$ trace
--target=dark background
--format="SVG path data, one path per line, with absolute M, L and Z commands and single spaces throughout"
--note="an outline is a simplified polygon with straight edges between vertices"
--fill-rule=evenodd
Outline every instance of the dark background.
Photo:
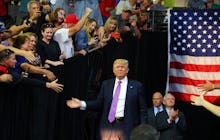
M 46 136 L 45 140 L 95 140 L 100 113 L 91 111 L 83 111 L 70 109 L 65 105 L 66 100 L 72 97 L 76 97 L 80 99 L 95 99 L 98 94 L 100 84 L 103 80 L 114 77 L 112 71 L 112 62 L 117 58 L 125 58 L 129 60 L 130 64 L 129 78 L 135 79 L 140 81 L 144 84 L 146 95 L 146 100 L 148 107 L 152 106 L 151 96 L 155 91 L 159 91 L 165 94 L 167 74 L 168 38 L 166 32 L 142 32 L 142 38 L 138 41 L 133 37 L 128 34 L 123 36 L 123 43 L 119 44 L 113 40 L 109 45 L 98 51 L 92 53 L 87 56 L 77 56 L 65 61 L 64 81 L 65 87 L 63 93 L 59 94 L 59 99 L 54 108 L 58 108 L 56 119 L 53 130 L 50 130 L 50 136 Z M 27 140 L 36 140 L 32 136 L 32 98 L 33 88 L 26 86 L 14 86 L 12 88 L 0 83 L 0 140 L 14 140 L 18 139 Z M 188 128 L 184 138 L 187 140 L 218 140 L 218 136 L 220 124 L 220 119 L 203 108 L 194 106 L 187 102 L 177 101 L 177 107 L 185 114 Z M 97 78 L 97 74 L 92 78 L 96 77 L 96 82 L 94 79 L 89 86 L 88 83 L 89 75 L 88 72 L 92 70 L 100 75 Z M 88 64 L 92 65 L 94 67 L 88 67 Z M 43 88 L 40 92 L 45 92 Z M 44 112 L 39 113 L 39 115 Z

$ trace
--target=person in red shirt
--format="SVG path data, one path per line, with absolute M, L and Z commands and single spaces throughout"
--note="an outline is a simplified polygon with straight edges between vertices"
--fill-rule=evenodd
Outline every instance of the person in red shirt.
M 0 0 L 0 8 L 1 6 L 0 11 L 0 22 L 4 22 L 5 17 L 6 19 L 7 13 L 7 8 L 6 4 L 7 0 L 6 1 L 5 3 L 5 0 Z
M 100 11 L 103 19 L 103 25 L 105 23 L 108 17 L 110 17 L 112 11 L 115 9 L 116 5 L 116 0 L 102 0 L 99 4 Z

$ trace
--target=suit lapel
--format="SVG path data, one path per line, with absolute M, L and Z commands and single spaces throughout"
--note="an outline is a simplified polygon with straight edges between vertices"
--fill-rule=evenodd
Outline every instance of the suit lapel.
M 124 114 L 125 112 L 126 114 L 126 110 L 128 107 L 127 101 L 129 100 L 131 92 L 133 92 L 131 90 L 133 89 L 133 85 L 131 81 L 128 79 L 127 89 L 125 103 L 125 107 L 124 112 L 125 110 Z
M 113 80 L 110 80 L 108 85 L 110 86 L 107 87 L 108 91 L 107 89 L 108 93 L 107 96 L 109 97 L 108 100 L 109 98 L 111 102 L 113 98 L 113 93 L 115 81 L 115 79 L 111 79 Z M 110 102 L 110 104 L 111 104 L 111 103 Z

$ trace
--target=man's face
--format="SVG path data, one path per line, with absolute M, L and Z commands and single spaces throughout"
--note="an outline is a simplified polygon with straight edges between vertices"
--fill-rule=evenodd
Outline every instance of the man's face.
M 157 92 L 153 94 L 152 101 L 154 106 L 157 107 L 161 105 L 163 101 L 163 98 L 160 92 Z
M 127 65 L 123 63 L 116 63 L 115 65 L 114 63 L 113 70 L 113 71 L 115 75 L 118 79 L 122 79 L 126 76 L 127 76 L 129 70 Z
M 39 4 L 35 3 L 31 4 L 28 10 L 29 14 L 31 15 L 35 14 L 39 14 L 39 17 L 41 15 L 40 8 Z
M 164 102 L 163 102 L 166 107 L 174 107 L 175 103 L 175 98 L 172 94 L 167 94 L 165 99 L 164 97 Z
M 129 19 L 131 15 L 131 13 L 126 11 L 122 11 L 121 16 L 122 20 L 125 21 L 129 21 Z

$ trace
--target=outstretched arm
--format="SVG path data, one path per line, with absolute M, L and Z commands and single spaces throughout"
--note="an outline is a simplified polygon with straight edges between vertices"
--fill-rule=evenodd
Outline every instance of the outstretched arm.
M 75 25 L 70 28 L 69 27 L 69 31 L 68 35 L 71 36 L 72 36 L 82 28 L 88 17 L 92 11 L 92 9 L 88 8 L 86 8 L 85 13 L 82 17 L 76 24 L 77 25 Z
M 217 116 L 220 117 L 220 106 L 215 105 L 205 100 L 203 95 L 205 94 L 201 94 L 200 96 L 194 96 L 194 95 L 190 97 L 190 98 L 192 102 L 191 104 L 197 106 L 202 106 L 207 109 L 207 110 L 211 112 Z
M 35 57 L 33 52 L 31 51 L 26 51 L 18 49 L 12 46 L 7 46 L 0 44 L 0 51 L 7 49 L 9 49 L 14 52 L 15 52 L 16 55 L 20 55 L 23 56 L 30 62 L 36 59 L 35 58 Z
M 206 83 L 204 84 L 200 84 L 198 85 L 198 89 L 201 89 L 203 91 L 210 91 L 216 89 L 220 89 L 220 84 L 216 84 L 209 82 L 211 81 L 206 81 Z
M 19 66 L 24 70 L 29 70 L 29 72 L 35 74 L 39 74 L 46 75 L 47 78 L 51 81 L 55 80 L 56 78 L 56 77 L 53 72 L 52 72 L 49 70 L 43 69 L 40 67 L 32 65 L 28 63 L 23 63 Z

